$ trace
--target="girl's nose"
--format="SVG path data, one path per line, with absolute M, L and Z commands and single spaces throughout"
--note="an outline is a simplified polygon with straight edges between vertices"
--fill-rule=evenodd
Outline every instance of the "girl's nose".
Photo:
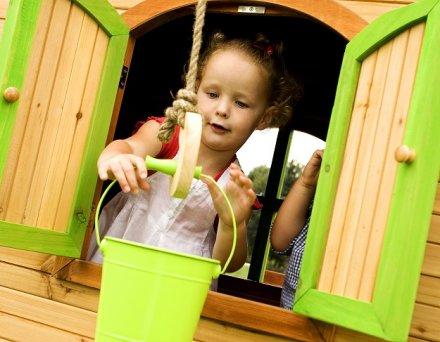
M 218 103 L 218 106 L 216 110 L 216 115 L 220 116 L 224 118 L 226 118 L 229 116 L 229 112 L 228 105 L 226 102 L 227 101 L 222 101 Z
M 223 110 L 217 109 L 216 114 L 217 115 L 221 117 L 226 118 L 228 116 L 227 112 Z

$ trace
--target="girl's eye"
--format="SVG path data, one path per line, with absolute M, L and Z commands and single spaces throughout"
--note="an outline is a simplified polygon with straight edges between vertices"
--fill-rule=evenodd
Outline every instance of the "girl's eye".
M 208 97 L 211 98 L 217 98 L 218 97 L 217 93 L 213 92 L 207 92 Z
M 247 108 L 248 106 L 247 104 L 241 101 L 236 101 L 237 106 L 241 108 Z

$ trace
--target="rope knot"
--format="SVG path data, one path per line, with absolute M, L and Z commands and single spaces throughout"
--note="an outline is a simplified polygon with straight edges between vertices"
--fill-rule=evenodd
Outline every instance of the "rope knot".
M 205 16 L 207 0 L 198 0 L 196 8 L 196 16 L 193 31 L 193 43 L 191 53 L 188 73 L 186 75 L 186 88 L 178 91 L 176 100 L 173 103 L 172 107 L 168 107 L 165 112 L 166 117 L 158 132 L 158 139 L 163 142 L 169 140 L 174 131 L 174 127 L 177 123 L 180 127 L 184 128 L 184 121 L 186 112 L 198 112 L 197 107 L 197 97 L 195 93 L 195 88 L 197 72 L 197 62 L 199 55 L 202 42 L 202 31 Z
M 184 128 L 184 124 L 185 116 L 186 112 L 198 112 L 197 105 L 197 95 L 193 91 L 185 89 L 180 89 L 177 94 L 176 99 L 172 102 L 172 107 L 168 107 L 165 112 L 166 118 L 160 128 L 158 133 L 158 137 L 160 141 L 169 141 L 170 138 L 174 131 L 174 127 L 177 123 L 180 127 Z

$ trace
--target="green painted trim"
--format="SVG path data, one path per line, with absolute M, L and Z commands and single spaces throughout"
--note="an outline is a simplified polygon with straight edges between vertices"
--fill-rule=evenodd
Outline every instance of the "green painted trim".
M 319 179 L 313 207 L 310 225 L 312 227 L 326 227 L 331 218 L 332 206 L 336 195 L 337 183 L 341 170 L 343 159 L 343 153 L 347 139 L 352 109 L 356 93 L 356 88 L 361 65 L 346 52 L 342 65 L 336 93 L 336 98 L 329 126 L 328 136 Z M 323 251 L 325 246 L 327 231 L 322 229 L 309 229 L 305 251 L 303 257 L 300 275 L 301 286 L 298 288 L 296 298 L 301 298 L 308 289 L 316 287 L 323 257 Z
M 440 0 L 423 0 L 390 12 L 379 17 L 359 33 L 347 46 L 347 50 L 360 61 L 362 61 L 374 51 L 386 42 L 408 28 L 425 19 L 428 14 L 437 4 Z
M 390 211 L 389 220 L 384 242 L 384 250 L 379 267 L 374 302 L 382 320 L 385 324 L 388 336 L 398 336 L 401 327 L 408 326 L 405 338 L 409 332 L 410 323 L 424 257 L 426 243 L 430 225 L 433 205 L 437 190 L 438 175 L 440 168 L 439 140 L 440 124 L 440 98 L 439 94 L 440 72 L 438 65 L 440 58 L 440 3 L 429 13 L 424 38 L 407 125 L 407 129 L 405 133 L 404 144 L 416 150 L 416 160 L 411 164 L 399 164 L 394 191 L 394 197 Z M 388 291 L 390 286 L 394 288 L 392 292 Z
M 440 0 L 422 0 L 387 14 L 371 24 L 348 44 L 344 58 L 329 129 L 328 139 L 319 181 L 300 275 L 300 279 L 293 311 L 334 324 L 391 341 L 406 341 L 409 332 L 430 223 L 433 203 L 435 198 L 440 167 L 439 141 L 440 123 L 440 99 L 438 88 L 440 81 L 440 70 L 437 63 L 440 59 Z M 367 303 L 318 291 L 316 287 L 320 271 L 337 183 L 340 174 L 344 147 L 360 70 L 360 62 L 370 53 L 403 30 L 394 25 L 396 19 L 405 29 L 426 19 L 426 29 L 403 143 L 416 150 L 417 157 L 413 164 L 399 164 L 392 200 L 372 303 Z
M 121 18 L 121 17 L 115 9 L 107 0 L 71 0 L 79 6 L 99 23 L 99 24 L 103 29 L 109 36 L 124 35 L 129 35 L 129 28 Z
M 363 333 L 378 336 L 384 336 L 383 327 L 378 319 L 373 307 L 370 303 L 357 301 L 349 298 L 333 295 L 313 289 L 309 289 L 304 295 L 302 300 L 295 304 L 294 311 L 315 319 L 327 322 L 332 322 L 337 321 L 338 325 L 346 328 L 355 330 Z
M 45 229 L 38 229 L 34 227 L 7 222 L 0 221 L 0 245 L 8 247 L 58 255 L 61 255 L 69 257 L 76 257 L 81 254 L 81 249 L 77 249 L 71 240 L 70 235 Z
M 0 146 L 0 179 L 1 179 L 5 165 L 13 130 L 16 114 L 20 101 L 20 99 L 14 103 L 9 103 L 4 99 L 2 94 L 7 87 L 13 86 L 21 90 L 23 86 L 29 58 L 33 43 L 33 39 L 40 10 L 41 0 L 18 0 L 10 2 L 9 6 L 3 32 L 2 39 L 0 43 L 0 141 L 2 142 Z
M 103 68 L 103 73 L 97 95 L 88 136 L 84 153 L 84 158 L 82 162 L 75 193 L 73 211 L 83 213 L 86 217 L 90 218 L 91 212 L 91 207 L 98 178 L 96 162 L 101 152 L 105 145 L 110 124 L 116 95 L 128 41 L 128 35 L 124 36 L 120 35 L 111 38 L 108 47 Z M 69 226 L 76 229 L 71 229 L 72 238 L 78 245 L 82 246 L 86 225 L 75 226 L 76 220 L 73 214 Z

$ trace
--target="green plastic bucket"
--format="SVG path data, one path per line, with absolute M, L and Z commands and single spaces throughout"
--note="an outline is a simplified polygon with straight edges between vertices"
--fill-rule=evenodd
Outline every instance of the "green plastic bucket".
M 202 175 L 216 184 L 226 201 L 230 210 L 234 229 L 232 248 L 228 259 L 222 269 L 218 260 L 172 251 L 107 236 L 101 241 L 99 236 L 98 215 L 102 202 L 115 180 L 105 190 L 98 204 L 95 216 L 95 232 L 98 244 L 103 256 L 102 278 L 95 341 L 124 341 L 179 342 L 192 341 L 212 280 L 216 278 L 226 270 L 235 250 L 237 235 L 235 216 L 230 202 L 223 190 L 211 176 Z M 165 172 L 163 163 L 149 158 L 149 169 Z M 200 177 L 201 172 L 196 169 L 194 177 Z M 167 165 L 173 162 L 168 160 Z
M 150 341 L 154 342 L 163 341 L 169 342 L 176 341 L 192 341 L 212 280 L 220 275 L 221 271 L 220 261 L 161 249 L 110 237 L 105 237 L 101 243 L 101 247 L 104 257 L 102 280 L 95 341 Z

